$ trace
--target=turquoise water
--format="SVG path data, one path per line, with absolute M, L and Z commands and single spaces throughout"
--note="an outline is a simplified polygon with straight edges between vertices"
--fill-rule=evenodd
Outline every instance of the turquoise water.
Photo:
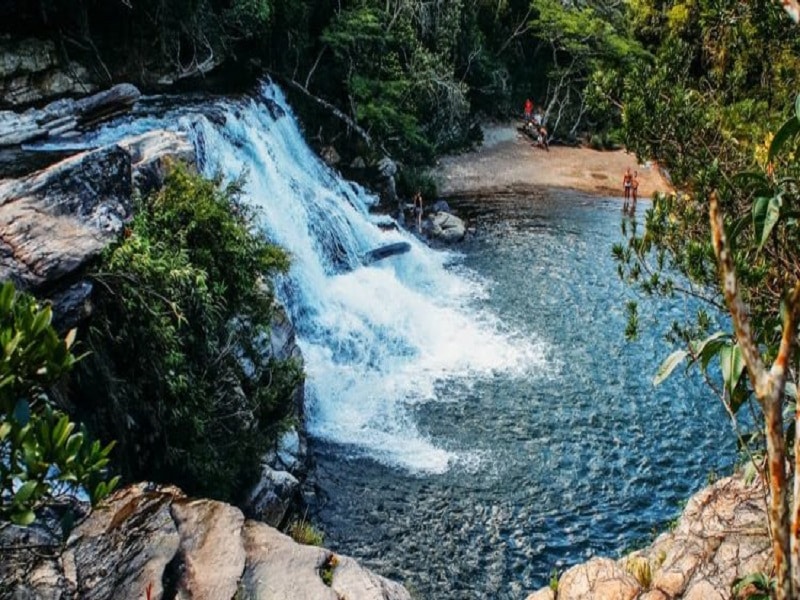
M 359 559 L 382 574 L 404 582 L 422 598 L 520 598 L 548 582 L 551 573 L 596 555 L 618 556 L 624 549 L 643 544 L 677 515 L 683 502 L 706 482 L 709 474 L 728 472 L 736 447 L 722 409 L 698 379 L 678 373 L 657 389 L 650 383 L 657 366 L 671 350 L 662 337 L 671 322 L 697 307 L 684 299 L 640 299 L 642 335 L 637 342 L 625 341 L 625 302 L 634 295 L 618 280 L 610 246 L 621 239 L 619 202 L 554 191 L 535 198 L 506 198 L 457 202 L 456 206 L 477 228 L 448 269 L 466 280 L 479 282 L 482 292 L 473 301 L 475 313 L 492 313 L 502 327 L 533 341 L 542 355 L 527 369 L 511 369 L 436 380 L 434 395 L 406 404 L 407 417 L 420 437 L 451 457 L 448 468 L 430 472 L 401 468 L 348 445 L 314 441 L 319 497 L 314 516 L 326 534 L 326 545 Z

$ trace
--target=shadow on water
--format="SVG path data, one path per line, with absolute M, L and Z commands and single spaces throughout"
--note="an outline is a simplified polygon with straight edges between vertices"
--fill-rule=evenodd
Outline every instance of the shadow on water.
M 658 315 L 642 323 L 642 338 L 632 343 L 624 341 L 625 304 L 633 292 L 618 280 L 610 246 L 620 239 L 620 202 L 555 191 L 533 198 L 507 198 L 457 202 L 457 208 L 477 226 L 477 234 L 462 248 L 465 258 L 452 269 L 475 273 L 485 280 L 487 295 L 474 301 L 476 310 L 488 310 L 519 331 L 541 340 L 546 350 L 545 367 L 537 372 L 513 372 L 437 381 L 435 399 L 414 405 L 410 412 L 422 436 L 459 458 L 442 474 L 415 473 L 382 464 L 349 447 L 316 441 L 314 445 L 321 494 L 317 514 L 328 545 L 355 556 L 385 575 L 406 582 L 424 598 L 518 598 L 547 583 L 552 568 L 562 569 L 595 555 L 613 555 L 645 541 L 676 515 L 682 502 L 705 483 L 708 473 L 728 471 L 734 456 L 734 443 L 721 410 L 698 379 L 678 374 L 656 389 L 651 383 L 654 370 L 670 350 L 662 338 L 671 321 L 693 311 L 694 303 L 681 299 L 640 299 L 643 315 Z

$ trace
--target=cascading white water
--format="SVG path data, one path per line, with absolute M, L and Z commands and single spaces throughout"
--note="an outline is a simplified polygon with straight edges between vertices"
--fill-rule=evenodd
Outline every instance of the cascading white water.
M 415 403 L 437 399 L 436 383 L 444 378 L 471 377 L 498 370 L 543 369 L 542 353 L 533 341 L 516 339 L 489 315 L 475 308 L 484 290 L 479 282 L 445 267 L 457 257 L 451 253 L 433 251 L 406 232 L 382 230 L 368 210 L 378 200 L 356 184 L 341 179 L 309 149 L 279 87 L 265 83 L 261 98 L 242 102 L 228 110 L 223 127 L 199 118 L 194 129 L 205 174 L 223 173 L 228 178 L 247 172 L 246 197 L 261 208 L 266 235 L 291 253 L 292 269 L 277 289 L 298 329 L 298 341 L 306 361 L 309 428 L 313 436 L 364 450 L 377 459 L 418 471 L 441 472 L 470 449 L 444 449 L 418 431 L 408 408 Z M 397 240 L 411 243 L 411 252 L 368 266 L 360 264 L 364 252 Z
M 367 212 L 378 200 L 358 185 L 343 180 L 310 150 L 279 87 L 264 83 L 259 98 L 213 102 L 214 108 L 172 109 L 167 116 L 144 118 L 105 128 L 94 137 L 95 144 L 156 128 L 180 128 L 193 137 L 203 173 L 231 180 L 245 175 L 245 198 L 259 207 L 264 230 L 269 239 L 287 249 L 293 262 L 289 275 L 278 282 L 277 293 L 291 314 L 306 363 L 309 428 L 311 435 L 365 452 L 376 459 L 414 471 L 443 472 L 459 460 L 470 456 L 470 448 L 445 448 L 416 429 L 411 409 L 415 403 L 449 399 L 436 385 L 443 380 L 468 380 L 500 370 L 541 375 L 546 369 L 540 344 L 506 330 L 493 316 L 479 307 L 486 290 L 480 280 L 457 267 L 457 254 L 432 250 L 411 235 L 398 230 L 383 231 L 376 223 L 387 219 Z M 373 248 L 401 240 L 411 244 L 411 251 L 364 267 L 360 257 Z M 206 117 L 210 109 L 225 119 Z

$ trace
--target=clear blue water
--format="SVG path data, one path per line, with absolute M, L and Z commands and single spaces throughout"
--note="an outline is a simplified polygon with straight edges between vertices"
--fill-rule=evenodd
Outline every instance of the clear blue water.
M 449 268 L 467 278 L 479 278 L 486 293 L 474 300 L 475 312 L 490 312 L 511 329 L 536 340 L 545 358 L 530 369 L 437 380 L 434 396 L 405 407 L 422 438 L 460 458 L 443 472 L 409 471 L 338 444 L 316 440 L 314 445 L 320 494 L 314 517 L 326 534 L 326 545 L 357 558 L 384 575 L 406 583 L 421 599 L 519 598 L 548 583 L 552 568 L 560 570 L 595 555 L 616 556 L 632 546 L 643 544 L 678 514 L 683 501 L 705 484 L 710 473 L 729 472 L 735 453 L 734 440 L 722 409 L 697 378 L 678 373 L 657 389 L 650 383 L 657 366 L 671 350 L 662 337 L 671 322 L 696 308 L 684 299 L 640 298 L 642 335 L 637 342 L 625 341 L 625 302 L 635 296 L 617 277 L 610 246 L 621 239 L 619 201 L 588 198 L 572 192 L 552 191 L 535 197 L 464 200 L 455 205 L 478 229 L 460 248 L 464 255 Z

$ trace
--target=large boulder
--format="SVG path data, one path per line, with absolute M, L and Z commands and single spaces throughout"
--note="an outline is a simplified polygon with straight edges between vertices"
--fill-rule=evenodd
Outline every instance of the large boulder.
M 464 239 L 466 232 L 466 227 L 464 222 L 459 218 L 447 212 L 435 212 L 428 219 L 430 225 L 429 232 L 432 237 L 447 243 L 455 243 Z
M 736 579 L 757 572 L 770 572 L 771 557 L 762 483 L 747 484 L 740 476 L 723 479 L 693 496 L 687 505 L 674 530 L 662 534 L 646 549 L 632 553 L 616 561 L 597 559 L 573 567 L 563 574 L 558 583 L 557 600 L 633 600 L 725 600 L 731 597 L 731 587 Z M 549 591 L 541 590 L 529 596 L 527 600 L 544 600 Z
M 0 590 L 14 590 L 13 598 L 109 600 L 123 598 L 176 598 L 206 600 L 235 597 L 256 600 L 336 600 L 342 598 L 365 600 L 410 600 L 410 595 L 403 587 L 363 568 L 351 559 L 322 548 L 301 545 L 266 524 L 247 520 L 237 508 L 217 501 L 188 499 L 177 488 L 138 484 L 116 492 L 72 532 L 64 549 L 51 537 L 43 537 L 33 530 L 7 529 L 0 531 L 3 559 L 0 563 Z M 20 531 L 30 531 L 31 535 L 22 538 Z
M 145 193 L 162 184 L 167 163 L 177 160 L 194 162 L 194 149 L 185 136 L 172 132 L 156 131 L 112 145 L 80 153 L 28 176 L 0 181 L 0 280 L 11 279 L 21 289 L 45 293 L 53 300 L 56 323 L 69 328 L 86 315 L 92 285 L 79 279 L 86 265 L 121 234 L 132 213 L 134 191 Z

